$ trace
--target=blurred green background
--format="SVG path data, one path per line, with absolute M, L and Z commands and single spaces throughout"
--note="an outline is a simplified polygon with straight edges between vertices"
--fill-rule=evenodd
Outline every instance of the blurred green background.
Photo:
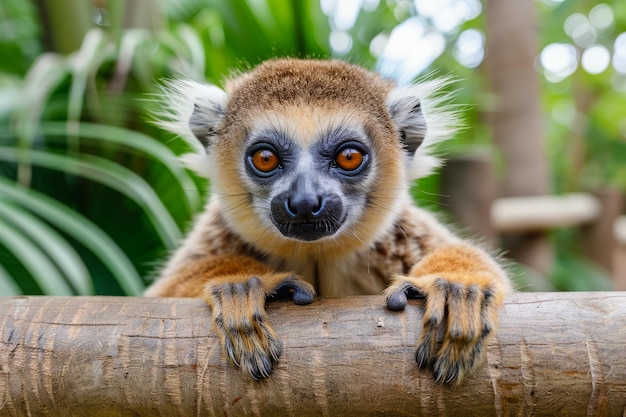
M 179 165 L 175 157 L 192 149 L 185 141 L 158 129 L 150 122 L 159 105 L 155 97 L 161 80 L 177 75 L 218 84 L 224 77 L 276 56 L 340 58 L 377 70 L 403 84 L 425 75 L 451 75 L 455 78 L 453 102 L 459 103 L 467 127 L 452 144 L 455 153 L 477 147 L 494 149 L 485 115 L 491 103 L 485 71 L 485 4 L 475 0 L 422 1 L 392 0 L 178 0 L 93 0 L 1 0 L 0 5 L 0 295 L 33 294 L 140 294 L 168 252 L 175 248 L 206 197 L 207 183 Z M 608 185 L 622 191 L 626 184 L 626 96 L 626 1 L 616 0 L 600 3 L 582 0 L 535 0 L 537 48 L 535 67 L 540 89 L 552 193 L 563 193 Z M 556 254 L 554 265 L 540 288 L 588 290 L 612 288 L 607 273 L 581 256 L 575 229 L 550 231 Z M 417 184 L 415 197 L 437 211 L 438 175 Z M 512 268 L 521 289 L 537 289 L 524 278 L 524 267 Z M 573 151 L 571 137 L 579 138 Z

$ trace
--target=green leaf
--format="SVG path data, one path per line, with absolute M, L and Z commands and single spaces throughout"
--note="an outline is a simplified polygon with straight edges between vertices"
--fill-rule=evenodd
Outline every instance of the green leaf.
M 18 149 L 23 150 L 30 148 L 34 140 L 35 132 L 43 111 L 52 93 L 67 75 L 67 68 L 63 59 L 53 53 L 47 53 L 39 56 L 25 77 L 20 100 L 22 104 L 15 113 L 15 134 L 18 140 Z M 18 160 L 18 181 L 22 184 L 29 184 L 31 179 L 30 161 L 26 152 L 20 152 Z
M 79 51 L 68 58 L 72 74 L 72 80 L 69 94 L 67 119 L 69 132 L 68 141 L 69 149 L 75 152 L 78 151 L 79 143 L 77 133 L 78 126 L 77 125 L 81 115 L 88 79 L 91 74 L 97 70 L 106 55 L 102 52 L 105 48 L 106 42 L 103 31 L 98 28 L 93 28 L 86 33 Z
M 66 296 L 73 295 L 73 292 L 57 268 L 45 254 L 31 241 L 25 237 L 0 216 L 0 244 L 13 254 L 24 267 L 31 275 L 43 292 L 48 295 Z
M 196 79 L 202 79 L 205 71 L 205 54 L 203 45 L 198 33 L 192 29 L 189 25 L 182 25 L 178 27 L 178 35 L 190 52 L 192 74 L 187 74 L 188 77 L 194 74 Z
M 143 281 L 126 255 L 113 240 L 96 225 L 78 213 L 53 199 L 45 195 L 19 185 L 0 177 L 0 193 L 3 197 L 11 199 L 30 210 L 48 222 L 75 239 L 100 259 L 105 266 L 111 271 L 126 294 L 136 296 L 142 294 L 145 288 Z
M 50 95 L 67 75 L 68 71 L 65 60 L 60 56 L 50 53 L 46 53 L 39 56 L 26 75 L 24 79 L 22 97 L 21 101 L 22 105 L 16 116 L 18 137 L 28 139 L 32 139 L 43 109 L 48 101 Z
M 80 116 L 88 79 L 91 74 L 97 70 L 106 55 L 102 52 L 107 42 L 104 32 L 98 28 L 91 28 L 85 35 L 82 42 L 80 50 L 68 57 L 68 63 L 72 74 L 72 78 L 68 106 L 68 120 L 77 120 Z
M 116 64 L 115 73 L 118 75 L 112 79 L 109 85 L 109 90 L 116 92 L 122 91 L 126 84 L 128 75 L 133 64 L 133 60 L 140 45 L 145 44 L 149 38 L 149 33 L 144 29 L 129 29 L 124 31 L 119 42 L 119 51 Z M 144 64 L 151 65 L 150 61 Z
M 21 210 L 11 204 L 7 204 L 6 200 L 0 197 L 0 217 L 11 224 L 27 238 L 36 243 L 49 258 L 53 260 L 59 270 L 68 280 L 79 295 L 93 295 L 93 288 L 89 272 L 80 257 L 69 243 L 53 229 L 45 223 L 33 216 L 23 209 Z
M 60 171 L 92 180 L 111 187 L 137 203 L 149 218 L 166 247 L 173 248 L 177 245 L 182 236 L 181 232 L 176 223 L 150 185 L 138 175 L 122 166 L 109 160 L 89 155 L 83 155 L 84 161 L 73 157 L 40 151 L 29 151 L 28 155 L 33 164 L 43 167 Z M 0 159 L 15 161 L 18 157 L 18 151 L 12 148 L 0 146 Z
M 188 78 L 192 78 L 194 76 L 193 65 L 189 63 L 190 55 L 189 50 L 179 37 L 173 35 L 172 33 L 166 31 L 158 33 L 158 42 L 159 48 L 164 49 L 168 55 L 172 54 L 171 64 L 175 73 L 177 72 Z
M 3 268 L 0 263 L 0 297 L 4 297 L 17 296 L 23 294 L 19 287 L 11 277 L 7 271 Z
M 149 136 L 139 132 L 123 128 L 82 122 L 79 126 L 78 134 L 83 138 L 102 141 L 102 145 L 109 143 L 115 143 L 146 154 L 163 164 L 172 174 L 187 197 L 186 201 L 188 209 L 192 212 L 201 207 L 201 198 L 196 186 L 188 173 L 178 161 L 176 155 L 166 146 Z M 67 125 L 63 122 L 43 122 L 38 130 L 44 135 L 53 137 L 48 139 L 55 139 L 54 136 L 61 138 L 67 134 Z
M 551 273 L 551 280 L 558 289 L 562 291 L 608 291 L 613 289 L 613 282 L 606 271 L 604 271 L 598 266 L 581 256 L 568 251 L 568 253 L 559 253 L 554 264 Z

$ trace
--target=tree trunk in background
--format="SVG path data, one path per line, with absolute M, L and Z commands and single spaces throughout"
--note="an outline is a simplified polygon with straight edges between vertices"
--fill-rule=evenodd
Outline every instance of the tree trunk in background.
M 46 0 L 37 0 L 35 4 L 37 8 L 43 32 L 42 36 L 44 45 L 48 51 L 64 54 L 68 54 L 77 50 L 80 48 L 83 38 L 88 29 L 93 26 L 92 17 L 93 6 L 90 1 L 80 0 L 64 0 L 61 2 L 53 2 Z
M 155 29 L 163 26 L 162 16 L 158 2 L 151 0 L 136 0 L 125 2 L 102 0 L 66 0 L 53 2 L 48 0 L 36 0 L 34 3 L 37 9 L 43 32 L 42 36 L 44 45 L 48 51 L 69 54 L 79 49 L 88 30 L 98 26 L 106 28 L 108 32 L 117 34 L 125 28 L 136 28 Z
M 496 197 L 498 185 L 493 165 L 491 151 L 476 150 L 472 153 L 468 153 L 447 160 L 441 171 L 440 190 L 440 203 L 444 209 L 450 212 L 457 223 L 472 236 L 489 245 L 497 244 L 498 232 L 494 226 L 491 214 L 492 206 Z
M 537 74 L 534 68 L 534 61 L 537 55 L 537 26 L 533 0 L 486 0 L 487 52 L 486 64 L 495 101 L 490 111 L 489 121 L 496 146 L 501 151 L 503 170 L 501 177 L 501 196 L 528 196 L 548 194 L 550 190 L 549 169 L 545 149 L 541 107 L 539 93 Z M 505 248 L 511 257 L 543 274 L 547 274 L 551 267 L 553 256 L 551 245 L 543 233 L 513 236 L 504 240 Z

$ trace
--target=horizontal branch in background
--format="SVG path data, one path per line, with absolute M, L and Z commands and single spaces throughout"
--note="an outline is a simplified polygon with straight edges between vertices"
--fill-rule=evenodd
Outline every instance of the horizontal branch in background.
M 595 220 L 602 214 L 602 207 L 599 201 L 593 195 L 584 193 L 573 193 L 561 196 L 534 196 L 498 198 L 493 203 L 491 207 L 491 219 L 494 226 L 500 233 L 539 231 L 560 227 L 576 227 Z
M 201 300 L 100 297 L 55 298 L 49 297 L 22 297 L 0 299 L 0 416 L 99 416 L 110 415 L 165 416 L 202 415 L 215 416 L 260 415 L 309 416 L 448 415 L 487 416 L 522 415 L 551 416 L 622 416 L 626 407 L 626 293 L 518 293 L 510 297 L 502 313 L 500 330 L 489 346 L 485 363 L 459 386 L 442 386 L 435 384 L 429 372 L 418 370 L 414 360 L 414 345 L 421 327 L 420 301 L 413 302 L 405 312 L 387 312 L 380 296 L 319 300 L 305 307 L 287 303 L 270 304 L 269 316 L 284 344 L 284 352 L 275 370 L 267 380 L 254 381 L 225 361 L 210 325 L 210 311 Z

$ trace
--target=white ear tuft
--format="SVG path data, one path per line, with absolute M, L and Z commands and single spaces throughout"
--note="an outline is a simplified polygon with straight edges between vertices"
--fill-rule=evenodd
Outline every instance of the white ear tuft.
M 441 160 L 432 154 L 434 145 L 451 137 L 460 126 L 458 112 L 452 109 L 446 104 L 449 100 L 449 94 L 442 93 L 442 89 L 453 81 L 448 78 L 422 82 L 406 87 L 397 87 L 389 93 L 386 104 L 391 118 L 398 132 L 399 138 L 407 153 L 409 173 L 409 179 L 414 180 L 428 175 L 441 165 Z
M 405 149 L 412 156 L 423 142 L 427 132 L 426 122 L 422 111 L 421 104 L 422 96 L 416 90 L 415 86 L 407 88 L 397 88 L 391 91 L 387 99 L 387 108 L 391 118 L 399 134 L 399 137 Z
M 186 139 L 191 146 L 198 151 L 207 149 L 215 135 L 218 126 L 224 114 L 227 100 L 227 94 L 216 86 L 198 83 L 190 80 L 179 80 L 169 81 L 162 89 L 161 99 L 162 109 L 154 114 L 159 126 Z

